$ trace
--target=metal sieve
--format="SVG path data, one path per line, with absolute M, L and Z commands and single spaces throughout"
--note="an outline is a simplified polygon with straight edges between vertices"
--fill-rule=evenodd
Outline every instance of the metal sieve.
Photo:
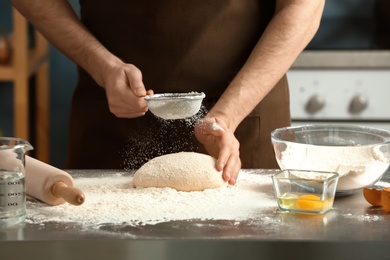
M 148 95 L 144 97 L 147 102 L 149 110 L 156 116 L 166 120 L 182 119 L 190 117 L 196 114 L 200 109 L 202 101 L 206 95 L 203 93 L 192 92 L 188 93 L 169 93 Z

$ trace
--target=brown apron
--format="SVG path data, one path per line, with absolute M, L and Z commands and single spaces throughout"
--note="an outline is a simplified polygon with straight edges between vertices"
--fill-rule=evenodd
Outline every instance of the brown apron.
M 212 106 L 244 63 L 273 14 L 276 1 L 242 0 L 190 0 L 186 1 L 176 0 L 155 1 L 113 0 L 109 5 L 104 0 L 81 0 L 81 20 L 90 31 L 113 53 L 126 62 L 134 64 L 142 71 L 145 87 L 153 89 L 157 93 L 198 91 L 206 93 L 205 106 L 199 114 L 204 115 Z M 157 118 L 149 112 L 145 116 L 132 119 L 117 118 L 109 111 L 105 93 L 84 70 L 78 68 L 79 78 L 72 102 L 67 168 L 88 169 L 136 169 L 150 159 L 163 154 L 182 151 L 205 151 L 194 137 L 193 126 L 194 120 L 173 120 L 165 121 Z M 277 168 L 270 141 L 270 133 L 274 128 L 290 125 L 288 85 L 284 76 L 279 83 L 251 114 L 240 124 L 235 133 L 241 145 L 240 151 L 243 168 Z

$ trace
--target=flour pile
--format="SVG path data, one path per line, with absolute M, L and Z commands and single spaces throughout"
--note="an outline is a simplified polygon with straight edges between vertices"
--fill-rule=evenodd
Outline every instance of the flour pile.
M 158 223 L 179 220 L 201 219 L 206 220 L 245 220 L 252 219 L 259 215 L 264 209 L 277 208 L 277 204 L 272 191 L 263 191 L 265 186 L 271 186 L 271 175 L 254 174 L 246 171 L 241 171 L 236 185 L 197 192 L 180 192 L 170 188 L 132 188 L 132 178 L 129 174 L 118 173 L 108 177 L 90 178 L 75 178 L 75 185 L 85 193 L 86 199 L 85 203 L 79 207 L 66 204 L 53 207 L 39 202 L 27 201 L 27 216 L 26 223 L 44 224 L 46 222 L 53 222 L 66 223 L 73 222 L 85 226 L 96 227 L 103 224 L 138 226 L 139 225 L 153 225 Z

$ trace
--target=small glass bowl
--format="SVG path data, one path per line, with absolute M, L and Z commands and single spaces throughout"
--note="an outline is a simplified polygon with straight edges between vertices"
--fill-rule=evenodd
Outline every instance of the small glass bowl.
M 282 170 L 272 176 L 272 178 L 275 195 L 277 199 L 279 209 L 284 212 L 311 214 L 324 214 L 332 209 L 337 185 L 339 177 L 339 173 L 318 171 L 292 170 Z

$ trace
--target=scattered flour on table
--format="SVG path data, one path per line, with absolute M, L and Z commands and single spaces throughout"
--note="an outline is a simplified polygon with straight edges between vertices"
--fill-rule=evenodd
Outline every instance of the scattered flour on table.
M 132 226 L 145 225 L 153 225 L 158 223 L 179 220 L 201 219 L 206 220 L 246 220 L 256 218 L 263 210 L 278 208 L 273 193 L 263 191 L 264 187 L 269 186 L 272 182 L 270 175 L 254 174 L 245 171 L 241 171 L 236 185 L 201 191 L 183 192 L 170 188 L 132 188 L 132 176 L 119 173 L 110 177 L 88 178 L 75 178 L 75 186 L 85 192 L 86 200 L 81 206 L 73 206 L 66 203 L 58 206 L 50 206 L 41 202 L 27 201 L 27 223 L 43 224 L 47 222 L 73 222 L 88 226 L 98 226 L 102 224 L 122 225 L 124 224 Z
M 350 219 L 356 219 L 361 222 L 368 222 L 383 221 L 384 219 L 384 217 L 382 216 L 366 214 L 355 214 L 347 213 L 349 214 L 344 214 L 343 216 Z

